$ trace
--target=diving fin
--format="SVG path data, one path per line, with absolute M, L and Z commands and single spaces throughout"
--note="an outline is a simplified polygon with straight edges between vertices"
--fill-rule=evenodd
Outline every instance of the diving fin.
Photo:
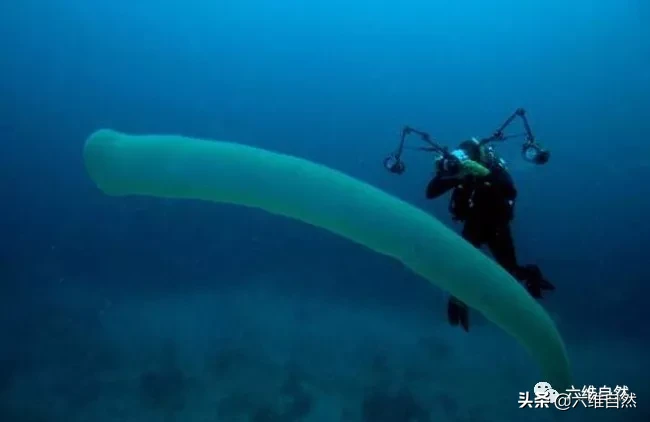
M 526 265 L 521 268 L 522 275 L 521 280 L 528 291 L 535 298 L 542 298 L 543 291 L 555 291 L 555 286 L 544 278 L 538 266 L 534 265 Z
M 448 306 L 447 310 L 449 323 L 453 326 L 461 325 L 463 329 L 467 332 L 469 332 L 469 310 L 466 304 L 465 304 L 454 297 L 451 297 L 448 302 Z

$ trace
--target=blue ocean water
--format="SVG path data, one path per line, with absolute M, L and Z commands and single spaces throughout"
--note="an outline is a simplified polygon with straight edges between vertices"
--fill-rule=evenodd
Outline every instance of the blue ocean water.
M 0 412 L 1 421 L 373 421 L 648 421 L 648 252 L 650 202 L 645 181 L 650 174 L 650 70 L 650 4 L 643 0 L 559 1 L 437 1 L 158 0 L 25 0 L 0 3 L 0 194 L 2 199 L 0 257 Z M 101 127 L 132 133 L 170 133 L 236 142 L 299 156 L 344 172 L 423 209 L 457 232 L 462 228 L 449 218 L 447 196 L 430 202 L 423 194 L 432 173 L 432 155 L 407 151 L 407 170 L 401 177 L 385 172 L 381 160 L 395 148 L 404 124 L 424 130 L 449 147 L 470 136 L 489 136 L 517 107 L 525 108 L 536 136 L 552 151 L 550 163 L 538 167 L 520 159 L 521 138 L 496 146 L 509 165 L 519 192 L 513 229 L 520 261 L 539 264 L 558 289 L 541 301 L 564 337 L 578 388 L 627 386 L 637 397 L 637 408 L 519 409 L 518 398 L 541 380 L 538 366 L 516 341 L 473 311 L 469 334 L 447 325 L 446 294 L 395 261 L 318 228 L 253 209 L 189 200 L 106 196 L 91 182 L 82 161 L 85 138 Z

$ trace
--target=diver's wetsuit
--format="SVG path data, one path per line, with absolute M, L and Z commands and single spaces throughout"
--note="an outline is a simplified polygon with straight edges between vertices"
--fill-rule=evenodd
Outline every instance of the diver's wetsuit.
M 495 260 L 505 269 L 515 277 L 518 269 L 515 251 L 510 229 L 510 222 L 513 218 L 513 210 L 517 192 L 512 179 L 506 169 L 499 165 L 495 165 L 490 168 L 491 173 L 485 177 L 468 176 L 462 179 L 445 179 L 439 173 L 430 181 L 426 190 L 426 198 L 431 199 L 436 198 L 454 188 L 450 204 L 450 209 L 454 220 L 466 222 L 461 235 L 477 248 L 487 244 Z
M 439 172 L 429 183 L 426 190 L 426 197 L 432 200 L 454 188 L 449 207 L 453 220 L 465 222 L 462 235 L 465 239 L 478 248 L 486 243 L 495 260 L 516 279 L 522 281 L 533 297 L 540 298 L 542 289 L 553 290 L 555 286 L 544 280 L 538 267 L 534 265 L 518 266 L 510 225 L 514 215 L 513 211 L 517 192 L 510 174 L 501 164 L 489 166 L 490 174 L 484 177 L 468 176 L 461 179 L 443 177 Z M 448 317 L 452 325 L 460 325 L 467 331 L 469 330 L 468 311 L 467 306 L 452 296 L 448 305 Z

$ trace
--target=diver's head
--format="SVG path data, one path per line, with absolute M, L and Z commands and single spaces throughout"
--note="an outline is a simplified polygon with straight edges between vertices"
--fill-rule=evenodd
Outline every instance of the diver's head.
M 495 158 L 495 153 L 492 145 L 481 143 L 477 138 L 473 137 L 460 143 L 458 148 L 462 150 L 466 154 L 468 158 L 474 161 L 482 163 L 488 163 L 492 162 Z
M 476 138 L 471 138 L 464 141 L 459 144 L 458 149 L 462 151 L 466 155 L 468 159 L 478 162 L 481 161 L 482 153 L 482 149 L 479 142 Z
M 501 160 L 497 155 L 492 144 L 482 142 L 476 138 L 473 137 L 460 143 L 458 147 L 458 151 L 462 151 L 465 155 L 468 158 L 487 167 L 490 167 L 500 162 Z

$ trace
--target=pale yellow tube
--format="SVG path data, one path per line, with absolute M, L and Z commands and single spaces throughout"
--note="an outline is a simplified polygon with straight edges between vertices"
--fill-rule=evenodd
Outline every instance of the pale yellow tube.
M 365 246 L 381 254 L 397 259 L 413 271 L 483 314 L 488 319 L 516 338 L 541 365 L 543 380 L 551 383 L 558 391 L 571 385 L 569 361 L 563 342 L 552 319 L 518 282 L 499 266 L 429 214 L 372 186 L 330 168 L 302 159 L 234 143 L 204 140 L 172 135 L 129 135 L 102 128 L 87 139 L 84 150 L 84 161 L 88 174 L 102 191 L 110 195 L 148 195 L 158 197 L 196 199 L 259 208 L 274 214 L 290 217 L 327 230 Z

